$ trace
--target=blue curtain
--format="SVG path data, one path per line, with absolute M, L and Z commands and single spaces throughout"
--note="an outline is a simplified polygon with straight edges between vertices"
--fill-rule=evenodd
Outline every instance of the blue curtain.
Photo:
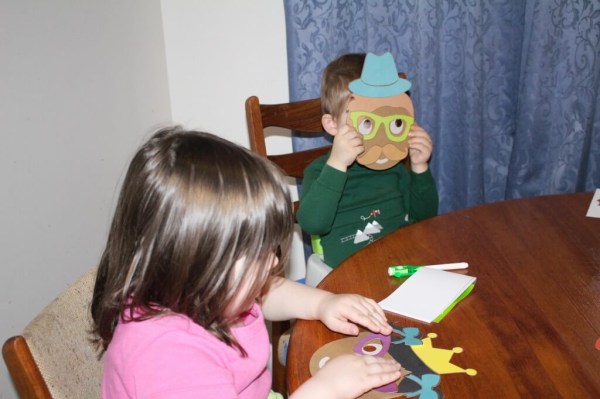
M 411 94 L 415 107 L 417 121 L 431 134 L 435 147 L 430 165 L 438 186 L 441 213 L 467 206 L 511 198 L 579 191 L 591 191 L 600 185 L 600 0 L 449 0 L 445 1 L 431 0 L 285 0 L 290 90 L 290 100 L 318 97 L 322 71 L 329 61 L 346 52 L 392 52 L 399 70 L 406 72 L 412 84 Z M 297 137 L 294 144 L 296 150 L 321 145 L 325 139 L 313 140 Z

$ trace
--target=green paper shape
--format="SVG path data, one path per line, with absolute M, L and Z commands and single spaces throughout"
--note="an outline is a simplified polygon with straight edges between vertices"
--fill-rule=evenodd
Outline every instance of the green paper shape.
M 461 295 L 442 312 L 437 318 L 433 320 L 434 322 L 439 323 L 456 305 L 466 297 L 468 296 L 473 289 L 475 284 L 471 284 Z

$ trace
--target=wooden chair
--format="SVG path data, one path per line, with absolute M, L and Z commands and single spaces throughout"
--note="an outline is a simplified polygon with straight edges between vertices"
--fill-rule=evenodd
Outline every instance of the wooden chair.
M 318 157 L 325 154 L 331 149 L 331 145 L 303 151 L 277 155 L 269 155 L 266 148 L 265 129 L 271 127 L 276 127 L 293 130 L 309 134 L 320 135 L 324 132 L 321 122 L 321 104 L 319 98 L 289 103 L 275 104 L 261 104 L 257 96 L 252 96 L 247 99 L 245 104 L 250 144 L 251 149 L 275 163 L 290 177 L 302 178 L 304 169 L 311 162 Z M 297 201 L 294 209 L 297 210 Z
M 278 165 L 288 177 L 301 179 L 305 168 L 316 158 L 325 154 L 331 149 L 330 145 L 304 151 L 274 155 L 267 153 L 265 128 L 278 128 L 289 129 L 307 134 L 320 135 L 324 131 L 321 122 L 321 107 L 320 98 L 288 103 L 274 104 L 261 104 L 257 96 L 251 96 L 245 101 L 246 116 L 251 149 L 257 153 Z M 290 328 L 289 322 L 278 322 L 272 324 L 273 371 L 273 390 L 286 394 L 284 366 L 278 361 L 276 356 L 279 337 Z M 298 207 L 297 200 L 294 204 L 294 215 Z
M 4 344 L 2 350 L 3 357 L 20 398 L 52 399 L 63 398 L 101 398 L 101 386 L 102 362 L 94 344 L 90 341 L 91 320 L 90 307 L 96 272 L 95 267 L 69 287 L 44 309 L 24 329 L 22 334 L 8 339 Z

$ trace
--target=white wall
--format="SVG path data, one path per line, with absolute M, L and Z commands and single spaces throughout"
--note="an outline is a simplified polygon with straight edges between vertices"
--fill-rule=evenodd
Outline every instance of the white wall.
M 283 2 L 279 0 L 264 0 L 260 1 L 232 0 L 205 2 L 193 0 L 162 0 L 162 5 L 170 90 L 173 119 L 189 128 L 204 130 L 217 133 L 232 141 L 248 146 L 244 107 L 244 101 L 251 95 L 257 95 L 262 102 L 287 102 L 289 96 L 286 51 L 286 38 Z M 289 141 L 282 140 L 273 145 L 286 149 L 291 148 Z
M 74 0 L 0 0 L 0 229 L 0 342 L 19 332 L 29 320 L 73 280 L 98 261 L 112 213 L 121 176 L 135 149 L 156 126 L 173 120 L 187 127 L 208 130 L 247 146 L 247 135 L 243 103 L 247 96 L 254 94 L 267 102 L 287 101 L 288 95 L 283 5 L 280 0 L 257 1 L 227 0 L 216 2 L 173 0 L 108 0 L 93 2 Z M 4 365 L 0 367 L 0 399 L 16 398 Z
M 0 342 L 19 332 L 38 312 L 72 281 L 98 262 L 115 200 L 117 185 L 129 159 L 144 137 L 159 123 L 169 122 L 171 118 L 160 8 L 159 0 L 98 1 L 92 2 L 75 0 L 45 1 L 0 0 L 0 182 Z M 0 369 L 0 398 L 16 397 L 3 363 Z
M 285 23 L 283 2 L 279 0 L 248 1 L 244 0 L 228 0 L 217 2 L 204 2 L 193 0 L 162 0 L 162 6 L 169 81 L 173 119 L 188 128 L 210 131 L 247 147 L 248 143 L 244 104 L 247 97 L 257 95 L 262 103 L 287 102 L 289 98 Z M 298 266 L 288 270 L 288 276 L 293 279 L 303 278 L 305 269 L 300 231 L 298 227 L 293 242 L 292 265 Z M 291 140 L 285 131 L 281 136 L 277 135 L 267 138 L 269 153 L 291 152 Z M 295 199 L 297 195 L 294 182 L 290 188 Z

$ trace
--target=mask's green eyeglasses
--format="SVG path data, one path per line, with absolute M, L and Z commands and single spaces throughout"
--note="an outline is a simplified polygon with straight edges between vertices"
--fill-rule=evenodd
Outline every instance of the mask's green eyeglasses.
M 348 114 L 352 125 L 359 133 L 363 135 L 363 140 L 370 140 L 374 138 L 383 122 L 387 136 L 390 141 L 397 142 L 401 142 L 406 140 L 409 132 L 414 122 L 414 117 L 407 115 L 396 115 L 382 116 L 372 113 L 364 111 L 353 111 Z

